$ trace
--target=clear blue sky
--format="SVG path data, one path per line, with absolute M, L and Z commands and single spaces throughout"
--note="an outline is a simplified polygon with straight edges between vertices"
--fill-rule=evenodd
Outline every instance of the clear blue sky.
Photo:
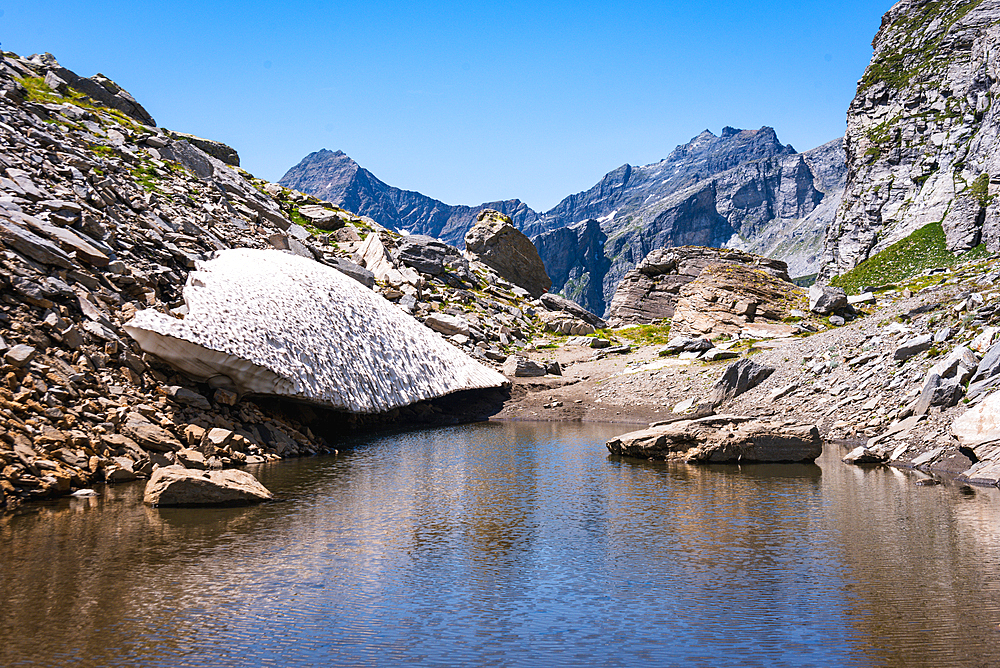
M 709 3 L 636 0 L 532 3 L 515 0 L 500 2 L 355 1 L 215 2 L 18 0 L 0 4 L 0 39 L 4 48 L 25 56 L 48 50 L 65 66 L 85 77 L 101 71 L 131 92 L 162 126 L 223 141 L 238 149 L 245 169 L 273 181 L 307 154 L 320 148 L 341 149 L 385 182 L 459 205 L 518 197 L 537 210 L 547 210 L 566 195 L 587 189 L 618 165 L 654 163 L 704 129 L 774 127 L 782 141 L 804 151 L 843 134 L 847 107 L 871 54 L 871 41 L 892 1 L 820 0 L 810 2 L 725 0 Z

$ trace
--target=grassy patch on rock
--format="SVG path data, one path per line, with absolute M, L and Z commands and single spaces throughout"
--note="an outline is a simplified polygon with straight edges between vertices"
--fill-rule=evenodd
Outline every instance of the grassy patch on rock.
M 894 33 L 892 43 L 900 45 L 895 49 L 885 49 L 879 53 L 866 70 L 858 87 L 859 94 L 879 82 L 885 83 L 890 89 L 901 90 L 909 85 L 913 79 L 928 80 L 944 66 L 944 62 L 934 60 L 941 52 L 939 46 L 951 27 L 980 5 L 984 0 L 969 0 L 953 6 L 949 0 L 934 0 L 923 3 L 913 3 L 909 9 L 898 16 L 895 24 L 889 29 Z M 927 35 L 928 26 L 935 26 L 934 34 Z
M 983 245 L 962 253 L 953 253 L 947 249 L 944 231 L 940 222 L 935 222 L 921 228 L 861 263 L 850 271 L 831 280 L 830 285 L 843 288 L 849 293 L 858 293 L 863 286 L 877 286 L 905 281 L 929 269 L 953 266 L 959 262 L 985 257 L 989 253 Z

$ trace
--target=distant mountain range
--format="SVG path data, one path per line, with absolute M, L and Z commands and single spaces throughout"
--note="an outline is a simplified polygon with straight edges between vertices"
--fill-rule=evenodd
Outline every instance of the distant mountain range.
M 620 279 L 654 248 L 685 245 L 723 246 L 743 249 L 786 261 L 794 277 L 818 272 L 824 233 L 834 217 L 844 188 L 845 170 L 844 152 L 840 138 L 803 154 L 779 141 L 774 129 L 744 130 L 726 127 L 719 137 L 706 130 L 658 163 L 637 167 L 626 164 L 614 170 L 589 190 L 569 196 L 548 212 L 538 214 L 518 199 L 467 206 L 448 205 L 417 192 L 402 190 L 385 184 L 340 151 L 323 150 L 310 154 L 283 176 L 280 184 L 320 197 L 395 229 L 433 236 L 460 247 L 478 212 L 489 207 L 511 216 L 515 225 L 533 238 L 557 291 L 595 312 L 603 314 Z
M 280 184 L 334 203 L 349 211 L 368 216 L 390 229 L 435 237 L 460 248 L 464 248 L 464 235 L 474 223 L 478 213 L 485 209 L 493 209 L 510 216 L 519 229 L 536 220 L 539 215 L 518 199 L 485 203 L 478 206 L 449 205 L 417 192 L 404 190 L 386 184 L 341 151 L 331 151 L 324 149 L 308 155 L 281 178 Z

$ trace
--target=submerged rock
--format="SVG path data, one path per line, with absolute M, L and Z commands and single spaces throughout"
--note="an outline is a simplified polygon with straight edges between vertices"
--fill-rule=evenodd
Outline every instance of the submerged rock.
M 144 495 L 144 503 L 156 506 L 247 505 L 272 500 L 273 496 L 251 473 L 238 470 L 205 471 L 188 469 L 177 466 L 170 466 L 156 470 L 146 485 Z
M 766 462 L 790 462 L 813 461 L 822 453 L 822 441 L 815 425 L 791 421 L 769 421 L 731 415 L 719 415 L 690 420 L 682 420 L 622 435 L 607 442 L 608 451 L 616 455 L 649 459 L 676 459 L 691 463 Z
M 502 375 L 479 364 L 382 298 L 338 271 L 304 258 L 278 251 L 235 249 L 220 252 L 213 261 L 199 262 L 183 291 L 189 314 L 182 320 L 149 309 L 140 312 L 123 327 L 146 352 L 158 356 L 192 377 L 218 387 L 231 387 L 240 392 L 294 398 L 356 413 L 377 413 L 462 390 L 500 387 L 507 382 Z

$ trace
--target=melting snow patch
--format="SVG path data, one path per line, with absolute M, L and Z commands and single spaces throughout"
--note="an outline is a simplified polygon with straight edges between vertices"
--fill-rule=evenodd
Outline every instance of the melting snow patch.
M 146 352 L 158 356 L 194 378 L 217 385 L 234 385 L 239 392 L 296 398 L 356 413 L 376 413 L 467 389 L 498 387 L 506 383 L 504 376 L 476 362 L 391 303 L 340 272 L 312 260 L 279 251 L 236 249 L 221 251 L 214 259 L 198 263 L 183 291 L 189 314 L 181 320 L 147 308 L 123 326 Z

